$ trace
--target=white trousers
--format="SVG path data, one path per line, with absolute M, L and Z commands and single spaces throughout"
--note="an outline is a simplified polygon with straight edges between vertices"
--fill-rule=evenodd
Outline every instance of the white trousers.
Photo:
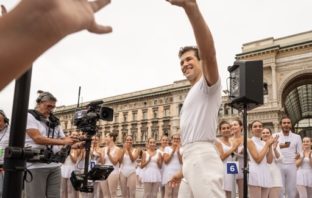
M 189 198 L 190 195 L 196 198 L 205 198 L 209 197 L 218 198 L 225 198 L 225 193 L 223 187 L 224 166 L 217 152 L 213 143 L 209 142 L 195 142 L 183 146 L 183 165 L 182 170 L 185 180 L 181 183 L 179 191 L 179 198 Z
M 281 172 L 283 185 L 282 194 L 281 196 L 282 198 L 284 193 L 286 198 L 296 198 L 297 191 L 296 186 L 297 169 L 295 163 L 291 164 L 281 164 L 279 165 Z

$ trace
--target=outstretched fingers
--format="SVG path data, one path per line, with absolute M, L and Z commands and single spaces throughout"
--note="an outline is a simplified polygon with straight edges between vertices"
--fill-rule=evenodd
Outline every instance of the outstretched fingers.
M 167 1 L 173 5 L 176 5 L 181 6 L 185 3 L 184 2 L 183 0 L 165 0 Z
M 4 5 L 1 5 L 1 12 L 2 16 L 7 13 L 7 11 Z
M 112 27 L 110 26 L 106 26 L 98 24 L 95 21 L 94 24 L 90 27 L 88 29 L 89 32 L 100 34 L 103 34 L 112 32 Z M 110 0 L 93 0 L 95 1 L 90 1 L 88 2 L 90 6 L 94 13 L 98 11 L 107 5 L 112 1 Z
M 196 0 L 165 0 L 168 2 L 172 4 L 172 5 L 176 5 L 177 6 L 183 7 L 187 6 L 188 3 L 190 5 L 196 3 Z
M 106 26 L 95 23 L 94 25 L 93 25 L 89 28 L 88 29 L 89 32 L 100 34 L 103 34 L 112 32 L 112 27 L 110 26 Z
M 110 0 L 97 0 L 89 2 L 89 4 L 91 7 L 94 13 L 95 12 L 96 12 L 104 7 L 112 1 Z

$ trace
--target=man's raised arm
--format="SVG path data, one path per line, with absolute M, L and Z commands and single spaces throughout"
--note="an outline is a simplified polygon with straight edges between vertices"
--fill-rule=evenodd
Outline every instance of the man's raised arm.
M 203 73 L 208 84 L 210 86 L 216 83 L 219 77 L 217 64 L 216 57 L 216 53 L 213 38 L 208 26 L 205 21 L 200 11 L 196 0 L 168 0 L 171 4 L 176 5 L 182 7 L 185 11 L 191 23 L 196 40 L 198 48 L 199 48 L 200 56 L 202 60 Z

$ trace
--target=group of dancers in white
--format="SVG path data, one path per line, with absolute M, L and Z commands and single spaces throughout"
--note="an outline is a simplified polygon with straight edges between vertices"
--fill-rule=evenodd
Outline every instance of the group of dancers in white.
M 95 136 L 93 138 L 90 157 L 90 163 L 95 163 L 114 166 L 114 170 L 105 181 L 95 181 L 94 186 L 94 193 L 79 193 L 73 189 L 69 179 L 70 175 L 73 170 L 83 170 L 84 166 L 85 153 L 84 149 L 72 149 L 71 153 L 62 167 L 62 188 L 61 192 L 63 198 L 88 197 L 116 197 L 119 185 L 122 197 L 139 197 L 136 193 L 138 185 L 144 188 L 144 197 L 153 198 L 159 196 L 169 198 L 178 196 L 179 185 L 171 185 L 170 181 L 173 176 L 181 170 L 183 153 L 180 144 L 180 134 L 174 134 L 170 137 L 165 136 L 161 137 L 159 149 L 157 146 L 157 140 L 149 137 L 146 143 L 146 148 L 134 148 L 132 145 L 132 136 L 128 134 L 125 138 L 122 147 L 118 147 L 115 143 L 117 135 L 108 132 L 105 137 L 105 147 L 100 147 L 99 142 L 99 138 Z M 250 198 L 277 198 L 282 197 L 295 198 L 299 196 L 301 198 L 312 198 L 312 162 L 311 137 L 306 137 L 302 138 L 291 131 L 291 123 L 289 117 L 283 117 L 280 122 L 281 132 L 272 134 L 271 129 L 263 127 L 262 121 L 254 121 L 249 124 L 249 135 L 247 144 L 248 160 L 248 185 Z M 224 190 L 227 198 L 230 198 L 234 190 L 238 193 L 239 198 L 243 198 L 243 163 L 244 159 L 243 150 L 243 122 L 239 119 L 232 119 L 230 120 L 221 120 L 219 124 L 219 136 L 215 144 L 221 159 L 224 163 L 225 168 L 224 179 Z M 228 174 L 225 170 L 228 162 L 238 161 L 238 174 Z M 72 135 L 77 135 L 75 131 Z
M 312 164 L 311 137 L 306 137 L 302 138 L 291 131 L 292 128 L 290 119 L 287 117 L 283 117 L 280 122 L 281 132 L 273 133 L 270 128 L 263 127 L 263 123 L 257 120 L 249 124 L 249 136 L 247 141 L 248 163 L 248 185 L 250 198 L 294 198 L 298 197 L 303 198 L 312 198 Z M 238 170 L 238 174 L 229 174 L 225 171 L 224 182 L 224 189 L 226 193 L 226 197 L 230 198 L 233 191 L 237 185 L 239 197 L 243 198 L 243 163 L 244 159 L 243 150 L 243 122 L 239 119 L 233 119 L 228 121 L 224 120 L 219 123 L 219 130 L 221 136 L 216 143 L 216 147 L 226 168 L 228 162 L 238 161 L 239 166 Z
M 112 198 L 117 197 L 117 190 L 119 185 L 122 197 L 132 198 L 137 197 L 136 192 L 138 186 L 142 186 L 144 190 L 144 197 L 151 198 L 157 197 L 159 190 L 162 197 L 177 197 L 178 193 L 179 185 L 170 185 L 169 180 L 182 168 L 182 152 L 180 146 L 180 134 L 172 134 L 170 146 L 168 140 L 170 139 L 165 135 L 161 137 L 161 143 L 158 149 L 154 138 L 148 138 L 145 149 L 140 149 L 132 147 L 132 136 L 128 135 L 125 137 L 122 148 L 117 146 L 115 143 L 117 135 L 108 132 L 105 137 L 105 147 L 100 147 L 99 138 L 95 136 L 92 139 L 92 143 L 90 155 L 90 163 L 106 165 L 111 165 L 115 168 L 106 180 L 98 181 L 94 182 L 94 193 L 82 193 L 74 190 L 70 181 L 71 171 L 78 170 L 84 170 L 85 149 L 73 149 L 61 168 L 62 172 L 61 198 L 91 197 L 97 197 Z M 78 135 L 75 131 L 72 136 Z

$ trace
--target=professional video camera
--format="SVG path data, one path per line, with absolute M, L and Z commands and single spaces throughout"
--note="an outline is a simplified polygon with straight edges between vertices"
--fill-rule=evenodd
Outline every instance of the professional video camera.
M 70 178 L 72 184 L 75 189 L 80 191 L 89 193 L 93 191 L 93 186 L 88 183 L 88 181 L 101 180 L 105 180 L 114 169 L 113 166 L 102 166 L 96 165 L 88 172 L 89 162 L 89 158 L 91 143 L 91 137 L 96 134 L 97 130 L 96 122 L 99 120 L 113 121 L 113 109 L 106 107 L 99 106 L 104 102 L 102 101 L 96 101 L 87 105 L 87 109 L 83 110 L 77 111 L 74 116 L 74 125 L 76 125 L 78 129 L 85 133 L 86 133 L 85 144 L 84 143 L 86 153 L 85 158 L 84 172 L 82 173 L 78 171 L 73 171 Z
M 96 122 L 101 119 L 104 120 L 108 121 L 112 121 L 113 119 L 113 109 L 112 109 L 108 107 L 103 107 L 99 106 L 104 102 L 102 101 L 97 101 L 90 103 L 87 107 L 87 109 L 83 110 L 77 111 L 74 116 L 74 125 L 76 125 L 78 129 L 90 135 L 95 135 L 96 131 Z

